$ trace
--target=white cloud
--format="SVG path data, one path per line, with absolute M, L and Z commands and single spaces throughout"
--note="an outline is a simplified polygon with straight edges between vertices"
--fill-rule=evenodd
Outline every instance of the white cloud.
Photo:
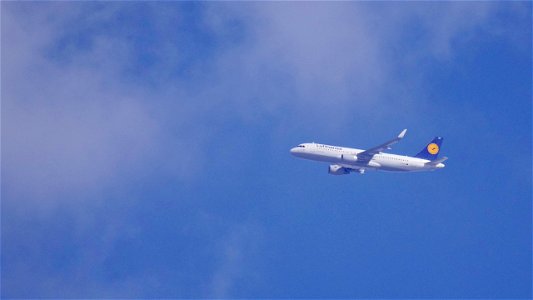
M 489 19 L 501 8 L 492 3 L 390 3 L 386 5 L 374 3 L 275 3 L 248 3 L 237 6 L 217 3 L 208 5 L 207 28 L 229 41 L 220 41 L 220 50 L 217 58 L 209 70 L 209 86 L 202 97 L 219 100 L 223 106 L 230 107 L 245 119 L 288 115 L 295 126 L 319 120 L 328 120 L 320 126 L 328 132 L 337 132 L 355 119 L 363 122 L 394 117 L 395 113 L 415 112 L 424 100 L 424 66 L 434 63 L 448 64 L 453 60 L 456 50 L 477 43 L 480 33 L 492 32 L 494 28 Z M 232 35 L 239 38 L 231 39 Z
M 235 94 L 237 108 L 245 108 L 243 115 L 254 109 L 278 114 L 287 110 L 302 112 L 300 116 L 305 118 L 305 114 L 346 117 L 348 108 L 366 107 L 367 104 L 379 103 L 380 88 L 388 79 L 386 62 L 381 59 L 381 42 L 366 25 L 366 10 L 351 5 L 349 10 L 342 4 L 311 3 L 304 5 L 300 3 L 261 3 L 248 4 L 237 7 L 229 5 L 221 8 L 220 3 L 210 7 L 211 13 L 217 16 L 211 27 L 220 35 L 227 36 L 232 31 L 242 31 L 245 35 L 241 42 L 235 45 L 226 46 L 215 67 L 216 81 L 219 85 L 214 87 L 224 90 L 220 93 Z
M 168 21 L 183 11 L 159 9 L 159 3 L 149 6 L 155 30 L 153 45 L 146 45 L 155 61 L 148 69 L 130 73 L 126 71 L 139 64 L 139 50 L 125 28 L 118 34 L 92 28 L 94 24 L 110 23 L 130 3 L 118 5 L 106 3 L 91 11 L 77 3 L 2 4 L 2 188 L 3 214 L 17 212 L 30 219 L 36 209 L 48 217 L 61 206 L 91 208 L 88 200 L 95 200 L 108 188 L 124 189 L 154 174 L 177 178 L 180 182 L 198 179 L 207 163 L 205 148 L 228 120 L 243 124 L 274 119 L 283 124 L 283 134 L 317 120 L 328 120 L 319 127 L 329 133 L 337 132 L 353 119 L 369 121 L 390 113 L 390 92 L 399 98 L 395 102 L 416 110 L 417 85 L 411 90 L 402 90 L 402 86 L 415 77 L 419 59 L 451 60 L 458 43 L 470 43 L 491 20 L 495 4 L 482 2 L 464 3 L 327 3 L 323 2 L 225 3 L 205 3 L 197 30 L 202 30 L 212 44 L 198 46 L 189 40 L 177 40 L 175 24 L 188 25 Z M 250 250 L 248 241 L 257 238 L 246 228 L 238 228 L 220 240 L 220 262 L 210 281 L 213 296 L 228 296 L 235 282 L 248 272 L 245 263 Z M 106 235 L 103 242 L 87 245 L 77 272 L 82 275 L 88 268 L 100 265 L 115 241 L 117 233 L 134 226 L 128 218 L 119 215 L 100 230 Z M 78 208 L 80 241 L 102 220 L 91 211 Z M 199 54 L 194 61 L 186 61 L 187 55 L 196 54 L 196 48 L 212 47 L 211 52 Z M 106 290 L 97 283 L 85 282 L 79 291 L 73 288 L 71 295 L 95 287 Z M 84 47 L 63 39 L 68 32 L 72 39 L 86 38 Z M 129 278 L 122 284 L 123 291 L 140 282 L 138 278 Z M 18 266 L 17 279 L 31 271 L 31 265 Z M 405 26 L 420 26 L 420 36 L 413 37 Z M 52 279 L 50 286 L 60 286 L 64 278 Z M 20 232 L 8 223 L 11 238 Z M 180 66 L 184 61 L 191 64 L 186 67 Z M 185 74 L 172 75 L 180 70 Z
M 243 280 L 252 281 L 257 279 L 255 272 L 251 269 L 248 262 L 250 259 L 250 252 L 254 252 L 262 239 L 261 228 L 250 222 L 244 222 L 232 227 L 229 231 L 219 242 L 217 246 L 218 261 L 212 276 L 209 294 L 207 297 L 212 298 L 231 298 L 235 290 L 235 283 Z
M 160 97 L 177 97 L 164 92 L 154 93 L 149 89 L 128 83 L 123 77 L 123 71 L 134 58 L 128 39 L 116 39 L 101 33 L 91 37 L 89 46 L 82 50 L 65 45 L 67 61 L 50 56 L 50 52 L 61 43 L 62 33 L 57 24 L 62 22 L 50 17 L 54 13 L 44 9 L 42 14 L 32 11 L 36 18 L 22 18 L 26 11 L 20 12 L 15 5 L 8 5 L 4 10 L 2 23 L 3 55 L 2 67 L 3 141 L 3 182 L 13 196 L 4 201 L 13 201 L 17 198 L 27 199 L 38 208 L 43 207 L 68 195 L 97 191 L 136 178 L 155 169 L 183 178 L 189 176 L 190 156 L 180 150 L 185 143 L 193 144 L 191 149 L 197 148 L 201 138 L 195 138 L 194 133 L 187 124 L 195 117 L 190 115 L 186 105 L 172 107 L 175 111 L 165 114 L 154 103 L 167 100 Z M 73 6 L 75 13 L 67 13 L 67 19 L 77 14 L 76 6 Z
M 16 186 L 23 182 L 33 185 L 37 195 L 44 190 L 68 187 L 83 189 L 105 185 L 127 173 L 141 172 L 163 162 L 162 157 L 171 164 L 166 169 L 186 179 L 192 171 L 190 151 L 180 151 L 184 144 L 199 152 L 213 133 L 212 127 L 229 119 L 261 121 L 270 116 L 289 116 L 296 126 L 319 118 L 328 120 L 325 130 L 338 129 L 354 118 L 369 120 L 369 110 L 375 119 L 390 114 L 390 93 L 406 109 L 416 109 L 417 89 L 402 89 L 415 75 L 409 75 L 409 68 L 418 71 L 416 61 L 431 53 L 437 59 L 445 59 L 453 55 L 454 44 L 475 35 L 488 21 L 494 5 L 487 3 L 458 3 L 434 4 L 393 3 L 387 6 L 373 4 L 315 3 L 248 3 L 237 6 L 226 3 L 207 3 L 200 29 L 213 38 L 214 51 L 193 62 L 185 76 L 171 77 L 172 69 L 177 68 L 186 56 L 184 48 L 194 52 L 194 47 L 156 33 L 152 52 L 157 62 L 145 73 L 157 79 L 155 86 L 132 79 L 127 70 L 135 64 L 140 51 L 128 36 L 91 28 L 93 24 L 108 24 L 120 11 L 116 5 L 102 6 L 85 15 L 78 5 L 56 4 L 49 10 L 47 5 L 30 6 L 4 5 L 2 21 L 3 57 L 2 65 L 3 133 L 6 180 Z M 162 18 L 176 18 L 173 14 L 159 13 L 156 5 L 148 7 L 157 30 L 170 33 L 169 26 L 181 23 L 165 22 Z M 88 43 L 82 49 L 64 40 L 65 32 Z M 420 38 L 408 37 L 402 27 L 420 25 Z M 412 39 L 421 50 L 417 50 L 401 44 L 404 38 Z M 83 15 L 83 23 L 73 23 Z M 400 53 L 391 51 L 395 46 Z M 142 76 L 142 71 L 132 76 Z M 20 190 L 28 190 L 25 184 Z

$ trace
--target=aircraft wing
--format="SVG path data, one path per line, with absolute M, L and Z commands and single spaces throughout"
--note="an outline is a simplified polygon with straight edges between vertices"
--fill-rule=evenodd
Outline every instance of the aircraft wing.
M 369 149 L 364 151 L 357 154 L 357 162 L 366 163 L 370 161 L 374 155 L 375 155 L 391 148 L 390 146 L 398 142 L 405 136 L 407 129 L 404 129 L 397 137 L 387 142 L 375 147 Z

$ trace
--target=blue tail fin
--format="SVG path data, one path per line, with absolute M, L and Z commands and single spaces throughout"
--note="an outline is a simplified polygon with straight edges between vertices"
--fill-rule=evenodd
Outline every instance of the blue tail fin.
M 443 137 L 435 137 L 430 143 L 426 145 L 427 146 L 421 150 L 415 157 L 416 157 L 429 160 L 436 160 L 440 151 L 441 145 L 443 141 Z

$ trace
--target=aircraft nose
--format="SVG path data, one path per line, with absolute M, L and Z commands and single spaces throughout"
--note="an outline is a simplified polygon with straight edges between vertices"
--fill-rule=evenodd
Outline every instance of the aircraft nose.
M 293 154 L 295 154 L 297 151 L 297 147 L 294 147 L 290 149 L 290 153 Z

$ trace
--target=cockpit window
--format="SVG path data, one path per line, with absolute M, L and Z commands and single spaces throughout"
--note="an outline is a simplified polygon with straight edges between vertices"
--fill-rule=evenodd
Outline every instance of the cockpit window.
M 296 147 L 305 148 L 305 146 L 301 144 Z

